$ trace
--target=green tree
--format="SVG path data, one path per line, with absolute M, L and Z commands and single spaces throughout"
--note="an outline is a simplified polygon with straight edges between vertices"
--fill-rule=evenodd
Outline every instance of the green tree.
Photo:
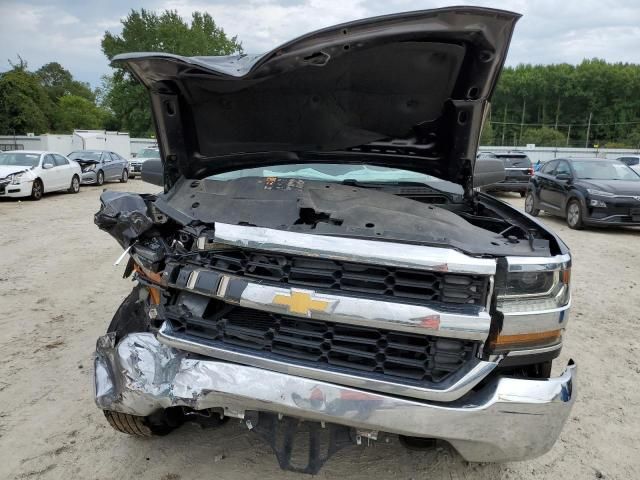
M 0 75 L 0 134 L 16 134 L 21 135 L 31 132 L 38 134 L 45 133 L 50 127 L 50 120 L 54 106 L 38 79 L 34 74 L 28 71 L 26 63 L 21 60 L 19 65 L 13 65 L 13 69 Z
M 242 52 L 242 47 L 235 37 L 229 38 L 208 13 L 193 12 L 190 24 L 184 21 L 176 11 L 165 11 L 159 14 L 142 9 L 140 11 L 132 10 L 128 16 L 122 20 L 123 29 L 121 35 L 105 32 L 102 42 L 102 50 L 110 61 L 117 54 L 139 51 L 148 51 L 167 52 L 186 56 L 227 55 Z M 103 94 L 103 105 L 113 113 L 112 118 L 119 122 L 120 129 L 129 131 L 132 136 L 151 136 L 154 132 L 148 96 L 145 88 L 140 85 L 123 69 L 117 67 L 111 77 L 106 80 L 107 90 Z
M 76 129 L 100 129 L 103 125 L 103 113 L 99 107 L 89 100 L 80 96 L 72 95 L 63 95 L 58 102 L 55 118 L 54 129 L 60 132 L 70 132 Z
M 495 145 L 494 138 L 494 131 L 491 122 L 487 119 L 484 124 L 483 127 L 480 139 L 480 145 L 484 146 L 491 145 Z
M 71 73 L 56 62 L 52 62 L 44 65 L 35 72 L 45 90 L 53 102 L 56 102 L 65 95 L 72 95 L 84 98 L 95 103 L 95 95 L 88 84 L 74 80 Z
M 528 128 L 523 131 L 522 140 L 522 144 L 534 144 L 537 146 L 551 146 L 555 147 L 560 146 L 564 146 L 566 139 L 562 133 L 552 128 L 544 127 L 540 128 Z

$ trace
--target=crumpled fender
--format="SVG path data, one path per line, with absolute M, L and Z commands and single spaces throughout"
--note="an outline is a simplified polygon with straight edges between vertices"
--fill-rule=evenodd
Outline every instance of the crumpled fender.
M 123 248 L 127 248 L 139 237 L 154 226 L 154 222 L 150 214 L 148 205 L 145 196 L 133 193 L 110 191 L 106 191 L 100 196 L 101 204 L 100 210 L 94 216 L 94 222 L 100 229 L 105 231 L 118 241 Z

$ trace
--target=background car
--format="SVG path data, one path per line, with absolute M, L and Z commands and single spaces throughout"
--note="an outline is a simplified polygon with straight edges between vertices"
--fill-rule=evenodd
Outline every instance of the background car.
M 78 193 L 80 188 L 81 170 L 80 166 L 59 153 L 46 151 L 33 151 L 21 150 L 0 153 L 0 198 L 10 197 L 11 198 L 30 197 L 35 200 L 40 200 L 43 194 L 55 191 L 67 190 L 71 193 Z
M 130 177 L 133 178 L 141 174 L 142 164 L 146 161 L 151 159 L 158 160 L 160 159 L 160 153 L 159 148 L 155 147 L 150 147 L 141 150 L 134 159 L 129 160 L 129 165 Z
M 129 176 L 129 166 L 127 160 L 114 152 L 98 150 L 84 150 L 71 152 L 68 156 L 70 159 L 75 161 L 81 166 L 82 172 L 81 182 L 84 184 L 90 184 L 101 185 L 106 181 L 113 181 L 118 180 L 123 183 L 127 183 Z
M 568 158 L 549 161 L 532 177 L 525 202 L 525 212 L 537 217 L 540 210 L 566 218 L 568 226 L 573 229 L 580 229 L 587 225 L 640 225 L 640 175 L 623 163 L 615 160 L 588 158 Z
M 637 172 L 640 173 L 640 155 L 626 155 L 628 156 L 618 157 L 616 160 L 620 161 L 628 166 Z
M 505 180 L 488 186 L 482 189 L 487 192 L 495 191 L 512 192 L 516 192 L 520 193 L 521 197 L 525 196 L 528 184 L 533 172 L 532 163 L 526 153 L 515 151 L 501 153 L 489 152 L 480 152 L 477 158 L 497 158 L 503 160 L 505 171 Z

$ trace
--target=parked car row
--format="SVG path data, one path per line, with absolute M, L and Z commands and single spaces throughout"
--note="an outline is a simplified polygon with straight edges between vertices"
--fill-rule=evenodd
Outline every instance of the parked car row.
M 531 215 L 536 216 L 542 211 L 565 218 L 569 227 L 573 229 L 580 229 L 586 226 L 607 226 L 618 225 L 633 226 L 640 225 L 640 156 L 627 156 L 614 159 L 588 158 L 568 158 L 551 160 L 542 165 L 539 170 L 534 172 L 530 159 L 522 152 L 513 151 L 504 153 L 482 152 L 478 154 L 478 158 L 498 158 L 503 160 L 505 169 L 505 180 L 483 188 L 486 192 L 505 191 L 519 192 L 525 198 L 525 211 Z
M 20 198 L 29 197 L 35 200 L 40 200 L 44 193 L 66 190 L 72 193 L 78 193 L 81 185 L 102 185 L 108 181 L 118 181 L 126 183 L 130 177 L 134 177 L 134 170 L 139 175 L 141 163 L 147 158 L 139 158 L 135 160 L 129 161 L 115 152 L 99 150 L 91 150 L 75 151 L 66 156 L 50 151 L 31 151 L 21 150 L 0 153 L 0 198 Z

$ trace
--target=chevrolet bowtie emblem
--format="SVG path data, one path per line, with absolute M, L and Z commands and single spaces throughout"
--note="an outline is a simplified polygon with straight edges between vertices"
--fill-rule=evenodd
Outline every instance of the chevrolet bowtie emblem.
M 276 294 L 273 299 L 272 303 L 278 305 L 287 306 L 290 313 L 300 314 L 310 317 L 312 311 L 327 312 L 332 304 L 337 303 L 334 301 L 314 298 L 314 292 L 310 291 L 295 290 L 291 290 L 290 294 Z

